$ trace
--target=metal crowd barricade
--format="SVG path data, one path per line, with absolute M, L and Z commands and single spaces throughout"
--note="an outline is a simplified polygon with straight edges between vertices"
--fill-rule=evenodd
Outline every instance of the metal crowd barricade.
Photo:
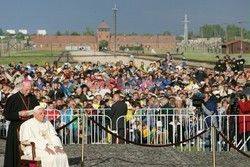
M 6 121 L 6 120 L 3 115 L 3 109 L 0 109 L 0 136 L 5 136 L 6 138 L 7 134 L 7 133 L 9 125 L 9 121 Z
M 102 124 L 102 126 L 112 129 L 112 125 L 110 124 L 111 120 L 105 113 L 105 112 L 110 109 L 68 109 L 64 111 L 60 110 L 45 110 L 47 111 L 46 115 L 48 120 L 50 120 L 53 125 L 56 129 L 61 127 L 65 125 L 69 122 L 76 118 L 76 120 L 72 123 L 64 128 L 60 130 L 58 134 L 63 144 L 77 144 L 81 143 L 82 137 L 82 116 L 84 113 L 85 119 L 85 125 L 84 129 L 85 135 L 85 139 L 84 137 L 85 144 L 105 144 L 110 142 L 112 137 L 99 127 L 90 120 L 90 117 L 96 121 Z
M 76 118 L 76 121 L 59 131 L 58 134 L 63 144 L 81 143 L 82 139 L 82 130 L 81 119 L 83 113 L 85 116 L 85 126 L 84 131 L 85 136 L 84 140 L 85 144 L 107 144 L 112 143 L 112 136 L 91 121 L 93 119 L 107 128 L 111 130 L 113 129 L 117 132 L 121 129 L 123 129 L 125 138 L 131 141 L 143 144 L 150 144 L 154 145 L 176 143 L 192 137 L 198 134 L 203 130 L 211 126 L 211 122 L 217 122 L 216 128 L 224 134 L 237 147 L 244 151 L 247 151 L 246 143 L 250 141 L 250 137 L 245 133 L 239 133 L 239 119 L 241 119 L 241 125 L 245 132 L 247 127 L 246 120 L 250 115 L 216 115 L 208 116 L 204 118 L 202 114 L 194 113 L 192 111 L 185 109 L 140 109 L 136 111 L 131 115 L 122 116 L 115 120 L 115 127 L 112 128 L 112 119 L 106 115 L 106 112 L 111 109 L 68 109 L 64 112 L 57 110 L 47 110 L 46 116 L 53 126 L 57 129 Z M 174 147 L 181 151 L 205 151 L 207 147 L 207 142 L 211 143 L 211 131 L 202 136 L 185 143 L 180 144 Z M 219 135 L 215 135 L 216 147 L 216 151 L 229 151 L 230 149 L 229 145 Z M 0 110 L 0 136 L 7 136 L 8 127 L 9 123 L 5 119 L 2 114 L 3 110 Z M 210 136 L 209 141 L 207 141 L 207 136 Z M 210 124 L 208 120 L 210 117 Z M 208 148 L 211 149 L 210 145 Z
M 185 113 L 187 114 L 181 114 L 179 111 L 181 110 L 165 109 L 164 114 L 161 111 L 157 113 L 153 111 L 152 113 L 148 110 L 142 114 L 143 113 L 133 115 L 129 117 L 127 116 L 122 116 L 117 119 L 116 123 L 116 127 L 117 131 L 124 129 L 125 138 L 132 141 L 142 144 L 154 144 L 152 145 L 161 144 L 165 144 L 176 143 L 192 137 L 200 133 L 204 128 L 203 116 L 196 115 Z M 206 149 L 205 148 L 204 137 L 201 138 L 197 138 L 185 143 L 177 145 L 177 147 L 180 151 L 187 150 L 191 151 L 192 150 L 202 151 Z
M 250 151 L 250 150 L 247 150 L 247 143 L 250 142 L 250 136 L 247 136 L 247 133 L 245 133 L 249 127 L 247 127 L 247 118 L 249 119 L 250 115 L 211 115 L 213 116 L 208 116 L 204 118 L 204 123 L 205 121 L 206 126 L 211 126 L 210 122 L 209 122 L 211 119 L 213 125 L 226 136 L 228 140 L 232 142 L 236 147 L 243 151 Z M 224 141 L 222 137 L 217 135 L 216 142 L 216 147 L 217 151 L 228 151 L 230 150 L 230 146 Z M 240 133 L 240 126 L 244 128 L 242 130 L 243 132 L 244 133 Z

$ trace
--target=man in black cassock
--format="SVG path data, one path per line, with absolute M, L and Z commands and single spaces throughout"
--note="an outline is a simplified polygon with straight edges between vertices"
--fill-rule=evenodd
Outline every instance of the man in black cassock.
M 30 94 L 30 91 L 32 87 L 32 82 L 27 79 L 25 79 L 21 84 L 20 91 L 12 95 L 8 98 L 4 109 L 3 114 L 4 115 L 6 120 L 10 121 L 7 138 L 4 162 L 4 167 L 18 167 L 19 157 L 18 143 L 17 134 L 17 130 L 20 126 L 25 120 L 29 119 L 28 112 L 24 111 L 27 110 L 31 110 L 36 106 L 40 104 L 34 95 Z
M 112 121 L 112 130 L 117 130 L 118 135 L 124 138 L 126 131 L 125 126 L 124 128 L 124 124 L 126 120 L 126 118 L 125 117 L 123 118 L 117 119 L 121 116 L 125 116 L 127 115 L 127 104 L 124 102 L 120 100 L 120 95 L 117 93 L 116 92 L 113 96 L 113 99 L 115 103 L 112 105 L 111 110 L 106 113 L 111 119 Z M 115 143 L 116 141 L 116 139 L 113 135 L 112 137 L 112 143 Z M 123 144 L 125 142 L 122 140 L 120 140 L 119 144 Z M 118 119 L 118 128 L 117 126 L 116 128 L 116 123 Z

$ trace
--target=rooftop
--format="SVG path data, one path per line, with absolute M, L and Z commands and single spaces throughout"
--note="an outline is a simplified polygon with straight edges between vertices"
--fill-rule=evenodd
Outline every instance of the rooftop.
M 241 42 L 241 39 L 236 39 L 229 41 L 223 44 L 224 45 L 230 45 L 234 43 Z M 244 43 L 250 43 L 248 42 L 243 40 Z
M 103 19 L 102 23 L 98 26 L 98 29 L 109 29 L 109 27 L 104 21 Z

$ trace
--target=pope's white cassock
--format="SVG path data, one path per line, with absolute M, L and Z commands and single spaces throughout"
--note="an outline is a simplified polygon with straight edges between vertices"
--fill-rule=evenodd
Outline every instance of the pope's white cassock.
M 54 128 L 50 122 L 46 120 L 42 122 L 37 121 L 35 118 L 32 118 L 23 123 L 20 128 L 20 139 L 21 143 L 30 142 L 35 142 L 36 154 L 37 157 L 41 157 L 42 167 L 69 167 L 67 155 L 65 154 L 54 154 L 56 155 L 48 154 L 49 153 L 45 151 L 46 146 L 47 146 L 54 151 L 54 146 L 59 146 L 62 150 L 62 145 L 60 140 Z M 32 151 L 31 146 L 26 146 L 23 151 L 25 155 L 31 156 L 32 155 Z

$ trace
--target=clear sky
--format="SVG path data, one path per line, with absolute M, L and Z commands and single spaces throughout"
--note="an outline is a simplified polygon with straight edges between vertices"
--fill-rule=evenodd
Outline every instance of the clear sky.
M 197 32 L 200 26 L 206 23 L 211 24 L 220 24 L 224 26 L 224 23 L 238 24 L 236 23 L 241 20 L 246 21 L 244 27 L 250 30 L 250 0 L 0 0 L 0 27 L 5 31 L 8 29 L 28 29 L 28 33 L 34 33 L 38 29 L 46 29 L 48 33 L 55 33 L 58 29 L 62 32 L 69 31 L 75 31 L 82 33 L 85 28 L 89 27 L 95 31 L 97 26 L 104 20 L 110 25 L 112 31 L 113 29 L 113 14 L 112 9 L 115 1 L 117 2 L 118 12 L 118 22 L 117 29 L 118 33 L 129 33 L 133 32 L 140 33 L 160 33 L 166 31 L 176 34 L 182 34 L 183 30 L 183 23 L 181 22 L 184 18 L 184 14 L 187 13 L 190 22 L 189 27 L 189 31 L 193 31 Z

